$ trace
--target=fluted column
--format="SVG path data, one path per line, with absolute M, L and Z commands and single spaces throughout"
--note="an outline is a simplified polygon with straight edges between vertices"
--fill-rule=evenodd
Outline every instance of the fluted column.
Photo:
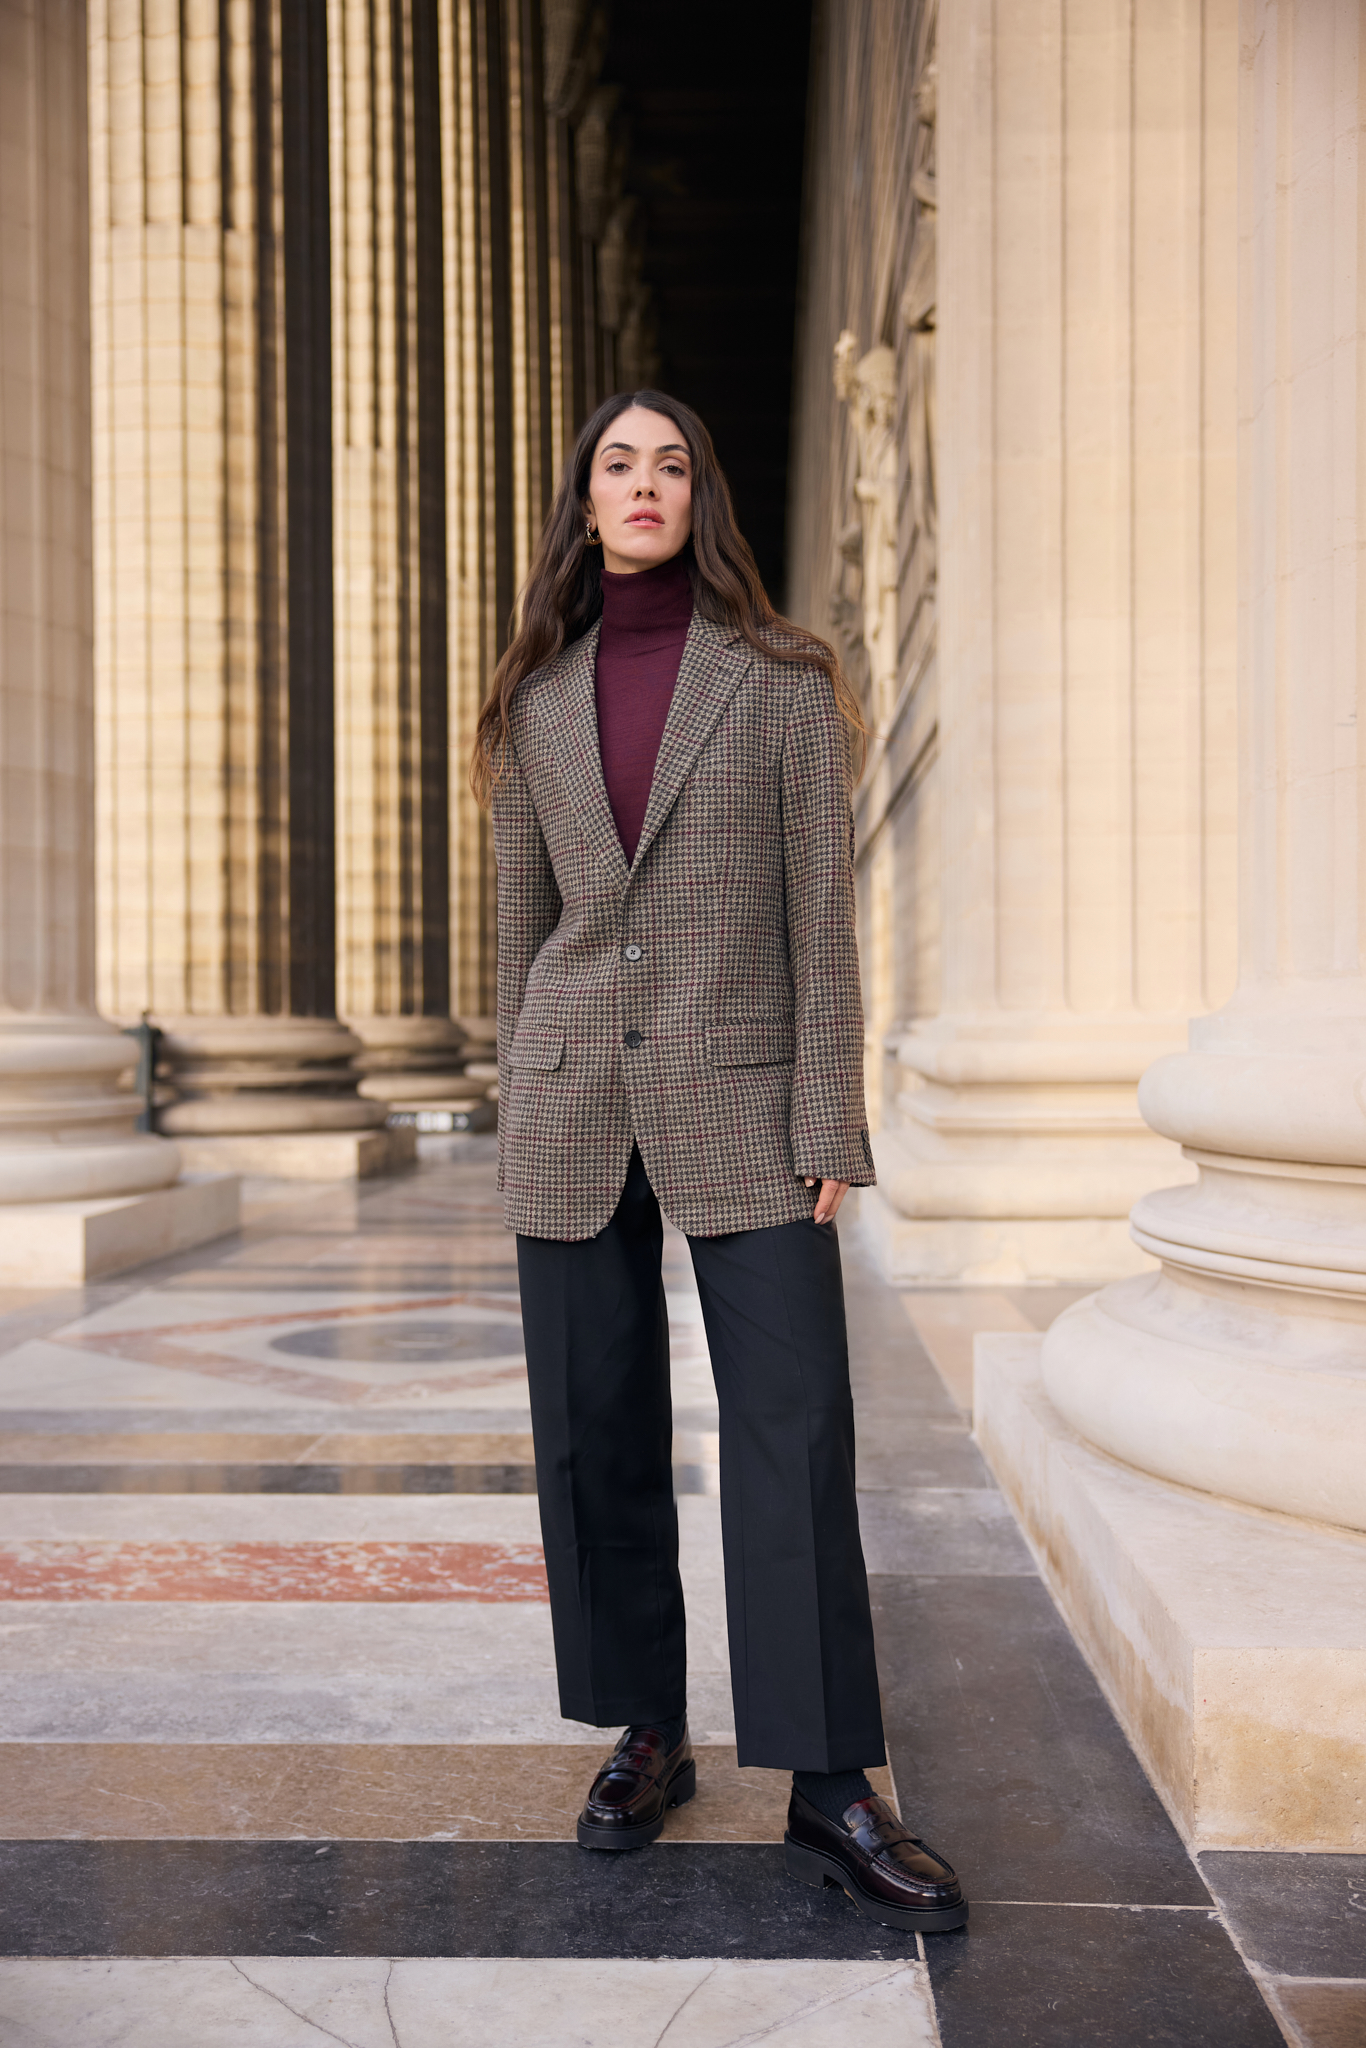
M 81 1284 L 236 1228 L 239 1182 L 221 1173 L 178 1182 L 182 1156 L 173 1144 L 135 1129 L 144 1105 L 131 1091 L 135 1042 L 98 1016 L 95 1006 L 95 780 L 92 655 L 90 305 L 86 8 L 83 0 L 0 0 L 0 1213 L 0 1283 L 19 1287 Z
M 330 107 L 338 829 L 338 1009 L 366 1047 L 357 1062 L 365 1096 L 406 1107 L 464 1097 L 470 1087 L 460 1077 L 463 1034 L 450 1015 L 449 795 L 445 386 L 438 24 L 437 0 L 330 0 L 328 16 Z
M 359 1101 L 349 1060 L 360 1046 L 335 1017 L 331 380 L 325 0 L 95 0 L 91 18 L 94 232 L 96 535 L 102 1002 L 117 1016 L 149 1011 L 163 1028 L 178 1098 L 162 1125 L 190 1140 L 363 1130 L 383 1121 L 383 1109 Z
M 511 421 L 507 106 L 504 41 L 498 0 L 439 0 L 447 487 L 447 555 L 451 610 L 449 656 L 451 967 L 452 1004 L 458 1014 L 489 1015 L 495 1007 L 496 945 L 496 871 L 487 819 L 468 790 L 467 771 L 478 712 L 506 638 L 515 592 Z
M 1158 1062 L 1141 1085 L 1144 1115 L 1199 1168 L 1199 1184 L 1145 1196 L 1132 1213 L 1136 1241 L 1161 1262 L 1160 1275 L 1112 1287 L 1059 1320 L 1044 1345 L 1044 1375 L 1053 1401 L 1088 1439 L 1150 1473 L 1261 1508 L 1366 1530 L 1366 980 L 1362 802 L 1366 787 L 1366 664 L 1360 561 L 1366 534 L 1366 470 L 1361 397 L 1366 366 L 1366 183 L 1363 18 L 1354 0 L 1243 0 L 1240 168 L 1239 388 L 1241 975 L 1233 1001 L 1190 1027 L 1190 1050 Z
M 169 1185 L 180 1170 L 175 1146 L 133 1130 L 140 1103 L 117 1084 L 134 1063 L 133 1042 L 97 1016 L 94 1001 L 94 795 L 90 489 L 89 280 L 85 10 L 83 0 L 0 0 L 0 1204 L 115 1196 Z
M 600 62 L 605 33 L 605 17 L 600 10 L 590 13 L 586 0 L 541 0 L 542 75 L 546 109 L 546 186 L 550 352 L 549 372 L 553 487 L 581 421 L 587 416 L 583 276 L 574 181 L 573 122 Z
M 544 83 L 542 9 L 537 0 L 504 0 L 508 95 L 511 352 L 512 356 L 514 575 L 518 590 L 523 587 L 556 478 L 556 450 L 552 438 L 555 416 L 552 376 L 551 218 L 547 202 L 547 124 Z
M 1141 1263 L 1124 1221 L 1135 1198 L 1183 1171 L 1176 1148 L 1142 1123 L 1135 1088 L 1144 1067 L 1182 1041 L 1188 1016 L 1225 997 L 1233 976 L 1227 930 L 1233 865 L 1232 282 L 1236 29 L 1230 4 L 1134 10 L 1116 0 L 1024 0 L 1005 9 L 970 0 L 946 10 L 940 23 L 938 365 L 942 1009 L 898 1037 L 895 1101 L 876 1149 L 888 1260 L 902 1277 L 991 1280 L 1106 1278 Z

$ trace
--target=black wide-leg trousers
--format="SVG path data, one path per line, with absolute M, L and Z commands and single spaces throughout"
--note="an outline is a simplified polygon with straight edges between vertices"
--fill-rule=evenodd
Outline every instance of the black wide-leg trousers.
M 719 1398 L 721 1515 L 730 1655 L 739 1763 L 826 1772 L 878 1765 L 885 1757 L 868 1592 L 855 1496 L 853 1419 L 838 1238 L 833 1228 L 806 1221 L 689 1241 Z M 518 1261 L 540 1506 L 562 1714 L 592 1725 L 645 1723 L 680 1715 L 686 1702 L 685 1621 L 672 1476 L 672 1420 L 660 1209 L 634 1148 L 623 1195 L 610 1224 L 593 1239 L 570 1242 L 518 1236 Z

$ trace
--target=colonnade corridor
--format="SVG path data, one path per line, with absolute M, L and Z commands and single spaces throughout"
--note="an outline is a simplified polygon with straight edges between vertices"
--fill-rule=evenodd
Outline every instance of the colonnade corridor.
M 973 1328 L 1043 1328 L 1078 1290 L 896 1291 L 843 1239 L 860 1435 L 859 1482 L 889 1727 L 890 1787 L 914 1827 L 956 1860 L 973 1904 L 965 1933 L 914 1938 L 874 1927 L 839 1892 L 807 1890 L 783 1873 L 784 1776 L 736 1767 L 721 1576 L 715 1398 L 685 1242 L 671 1231 L 665 1252 L 698 1792 L 649 1850 L 613 1857 L 574 1844 L 575 1813 L 611 1736 L 558 1718 L 511 1237 L 502 1229 L 492 1136 L 425 1140 L 415 1173 L 342 1186 L 248 1181 L 241 1234 L 85 1290 L 0 1296 L 0 1642 L 0 2038 L 8 2048 L 225 2048 L 228 2043 L 406 2048 L 536 2042 L 539 2048 L 720 2048 L 762 2040 L 785 2048 L 1207 2043 L 1256 2048 L 1282 2038 L 1265 1996 L 1322 2021 L 1362 1962 L 1347 1857 L 1187 1854 L 1055 1608 L 971 1438 L 965 1365 Z

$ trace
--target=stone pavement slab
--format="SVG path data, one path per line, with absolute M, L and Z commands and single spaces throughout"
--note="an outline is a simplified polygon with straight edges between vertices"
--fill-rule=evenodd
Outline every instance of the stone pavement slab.
M 608 1960 L 334 1959 L 248 1957 L 220 1960 L 0 1963 L 0 2021 L 13 2048 L 121 2048 L 133 2037 L 141 2048 L 181 2048 L 188 2037 L 204 2048 L 312 2048 L 326 2038 L 353 2048 L 488 2048 L 489 2043 L 536 2042 L 539 2048 L 640 2048 L 668 2037 L 671 2048 L 736 2048 L 761 2040 L 771 2048 L 820 2048 L 839 2037 L 857 2039 L 864 2048 L 935 2048 L 937 2038 L 926 1970 L 921 1962 Z

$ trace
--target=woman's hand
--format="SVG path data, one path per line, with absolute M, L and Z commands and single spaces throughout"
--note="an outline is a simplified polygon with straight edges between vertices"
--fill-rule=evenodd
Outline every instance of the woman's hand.
M 824 1224 L 832 1220 L 849 1189 L 850 1183 L 839 1180 L 823 1179 L 820 1183 L 821 1192 L 818 1198 L 814 1218 L 817 1223 Z M 805 1183 L 809 1188 L 817 1185 L 816 1177 L 806 1177 Z

